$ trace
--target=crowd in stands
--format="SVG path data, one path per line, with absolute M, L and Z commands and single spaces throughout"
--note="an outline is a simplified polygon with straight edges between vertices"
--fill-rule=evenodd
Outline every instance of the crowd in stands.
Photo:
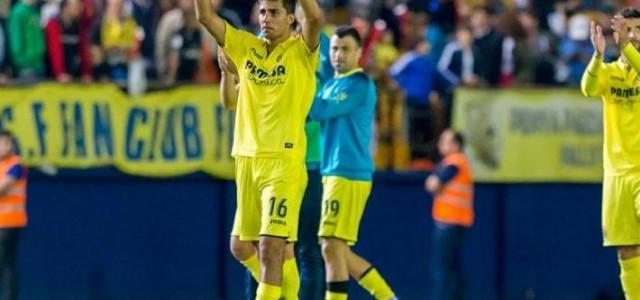
M 621 7 L 638 4 L 630 0 L 318 0 L 325 10 L 327 34 L 339 25 L 350 24 L 356 27 L 364 38 L 362 65 L 378 84 L 379 94 L 376 160 L 380 168 L 428 167 L 436 157 L 434 141 L 440 132 L 450 124 L 453 92 L 459 86 L 497 88 L 520 86 L 576 86 L 592 54 L 592 48 L 589 38 L 589 22 L 596 19 L 607 31 L 610 17 Z M 53 80 L 61 82 L 115 82 L 135 94 L 142 93 L 149 88 L 162 88 L 184 83 L 215 83 L 220 79 L 216 59 L 217 45 L 197 22 L 192 0 L 5 0 L 0 2 L 0 84 L 32 83 L 43 80 Z M 211 0 L 212 7 L 232 25 L 259 33 L 255 0 Z M 609 62 L 618 56 L 617 49 L 608 46 L 606 55 Z M 608 40 L 613 36 L 605 31 Z

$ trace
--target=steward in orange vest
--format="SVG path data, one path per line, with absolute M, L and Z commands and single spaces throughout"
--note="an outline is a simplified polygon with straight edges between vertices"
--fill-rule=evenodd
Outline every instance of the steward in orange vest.
M 0 228 L 6 228 L 25 227 L 27 223 L 26 207 L 26 172 L 20 162 L 20 158 L 11 152 L 2 156 L 5 145 L 1 145 L 8 142 L 2 140 L 11 139 L 4 136 L 0 133 Z
M 424 187 L 432 194 L 434 199 L 432 213 L 434 221 L 441 223 L 470 227 L 473 223 L 474 219 L 473 202 L 473 184 L 472 180 L 471 167 L 462 150 L 463 137 L 452 130 L 447 130 L 442 133 L 438 146 L 443 159 L 434 173 L 428 177 Z
M 425 188 L 433 197 L 433 203 L 432 214 L 435 226 L 433 234 L 432 253 L 432 296 L 428 299 L 460 299 L 464 293 L 463 289 L 461 263 L 461 251 L 466 229 L 472 226 L 474 221 L 473 200 L 473 187 L 471 167 L 463 152 L 464 140 L 461 134 L 449 129 L 443 132 L 440 137 L 438 147 L 443 159 L 434 172 L 425 180 Z
M 13 153 L 13 137 L 9 131 L 4 131 L 0 133 L 0 285 L 2 289 L 0 292 L 0 299 L 17 299 L 17 280 L 16 267 L 18 242 L 21 230 L 21 228 L 26 226 L 27 222 L 26 207 L 26 169 L 21 165 L 19 157 Z

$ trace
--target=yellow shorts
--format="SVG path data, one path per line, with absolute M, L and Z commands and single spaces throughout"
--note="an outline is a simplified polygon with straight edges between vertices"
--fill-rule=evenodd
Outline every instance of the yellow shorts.
M 235 162 L 237 193 L 237 206 L 231 236 L 238 236 L 240 240 L 249 241 L 256 241 L 262 235 L 286 238 L 290 242 L 297 242 L 299 212 L 302 200 L 307 183 L 307 175 L 304 163 L 282 158 L 268 158 L 236 157 Z
M 605 176 L 603 184 L 602 219 L 604 246 L 640 245 L 640 176 L 634 175 L 626 176 Z
M 355 244 L 357 240 L 360 222 L 372 187 L 371 181 L 364 181 L 350 180 L 344 177 L 326 176 L 323 180 L 322 216 L 318 235 L 321 237 L 335 237 L 346 241 L 351 246 Z

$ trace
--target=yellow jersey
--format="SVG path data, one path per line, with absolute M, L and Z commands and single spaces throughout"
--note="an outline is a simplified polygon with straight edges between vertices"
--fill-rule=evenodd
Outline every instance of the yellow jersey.
M 117 47 L 127 49 L 134 47 L 136 42 L 136 33 L 138 25 L 133 18 L 129 17 L 122 20 L 114 19 L 106 16 L 101 27 L 101 46 L 108 49 L 110 48 Z
M 248 32 L 239 30 L 226 23 L 225 41 L 224 50 L 237 66 L 240 84 L 235 120 L 234 141 L 232 152 L 233 156 L 289 158 L 304 161 L 306 150 L 305 124 L 316 90 L 316 81 L 315 72 L 318 68 L 319 58 L 318 49 L 309 50 L 301 35 L 292 36 L 268 53 L 266 41 Z
M 602 59 L 594 56 L 582 77 L 581 88 L 584 95 L 590 97 L 601 97 L 604 105 L 603 109 L 604 143 L 603 155 L 604 171 L 606 176 L 616 176 L 640 173 L 640 78 L 637 71 L 632 65 L 637 66 L 640 70 L 640 54 L 629 43 L 622 52 L 629 64 L 620 59 L 611 63 L 604 63 Z

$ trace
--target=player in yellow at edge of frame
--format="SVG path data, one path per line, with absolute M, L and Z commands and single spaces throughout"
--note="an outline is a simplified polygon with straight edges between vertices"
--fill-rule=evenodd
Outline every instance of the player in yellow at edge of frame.
M 603 102 L 604 142 L 604 172 L 602 210 L 603 241 L 604 246 L 617 248 L 621 271 L 620 278 L 627 300 L 640 300 L 640 150 L 640 87 L 638 73 L 640 69 L 640 54 L 637 49 L 640 45 L 640 11 L 632 8 L 624 8 L 612 19 L 615 39 L 621 50 L 620 59 L 610 63 L 604 63 L 603 59 L 606 43 L 601 27 L 593 22 L 591 24 L 591 41 L 594 47 L 594 54 L 582 78 L 581 89 L 584 95 L 590 97 L 601 97 Z

